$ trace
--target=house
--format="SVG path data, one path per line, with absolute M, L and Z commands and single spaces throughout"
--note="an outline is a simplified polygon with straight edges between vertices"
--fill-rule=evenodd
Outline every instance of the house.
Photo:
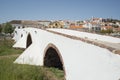
M 84 24 L 83 27 L 86 28 L 91 31 L 100 31 L 101 29 L 101 24 L 94 22 L 88 22 Z
M 64 28 L 64 23 L 61 21 L 53 21 L 55 22 L 51 22 L 48 27 L 49 28 Z
M 84 23 L 83 27 L 89 30 L 90 31 L 100 31 L 101 29 L 102 22 L 102 18 L 92 18 L 92 19 L 84 21 Z
M 116 26 L 117 24 L 120 28 L 120 22 L 116 22 Z
M 72 29 L 82 29 L 83 27 L 83 25 L 79 25 L 71 24 L 69 28 Z
M 112 30 L 114 28 L 111 26 L 103 26 L 102 25 L 101 30 Z
M 120 27 L 116 28 L 113 28 L 113 32 L 120 32 Z
M 65 22 L 64 24 L 64 28 L 69 28 L 70 27 L 70 23 L 69 22 Z
M 51 22 L 52 21 L 44 20 L 39 20 L 38 23 L 43 25 L 47 27 L 48 27 Z
M 67 20 L 63 20 L 64 26 L 63 28 L 69 28 L 71 23 L 71 22 Z
M 101 23 L 103 19 L 101 18 L 94 18 L 94 17 L 90 19 L 90 23 L 91 22 Z

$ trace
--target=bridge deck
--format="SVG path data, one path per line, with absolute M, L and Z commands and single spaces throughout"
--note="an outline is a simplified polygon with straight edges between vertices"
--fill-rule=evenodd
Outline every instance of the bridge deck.
M 105 48 L 114 53 L 119 54 L 120 54 L 120 43 L 112 43 L 104 41 L 97 40 L 93 39 L 88 39 L 87 37 L 85 38 L 80 37 L 67 34 L 61 33 L 56 31 L 50 30 L 46 30 L 46 31 L 56 34 L 69 38 L 82 41 L 87 43 L 95 45 L 100 47 Z

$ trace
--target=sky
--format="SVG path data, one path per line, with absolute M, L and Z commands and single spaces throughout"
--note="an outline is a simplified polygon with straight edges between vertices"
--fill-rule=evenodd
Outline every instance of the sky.
M 0 0 L 0 23 L 9 22 L 7 21 L 16 20 L 83 20 L 88 19 L 93 17 L 110 18 L 116 19 L 120 19 L 120 0 Z

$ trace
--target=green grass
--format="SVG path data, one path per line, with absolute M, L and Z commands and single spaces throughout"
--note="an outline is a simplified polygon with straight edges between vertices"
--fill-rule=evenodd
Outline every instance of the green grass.
M 63 71 L 56 68 L 49 68 L 49 70 L 55 74 L 55 77 L 56 75 L 59 79 L 63 80 L 64 74 L 64 72 Z
M 44 80 L 43 77 L 44 79 L 44 74 L 41 67 L 36 66 L 24 65 L 17 64 L 13 64 L 14 59 L 15 60 L 14 56 L 13 58 L 8 58 L 0 59 L 0 80 Z
M 27 65 L 19 64 L 15 64 L 13 63 L 16 58 L 14 57 L 4 57 L 6 58 L 1 58 L 0 61 L 0 80 L 64 80 L 64 75 L 63 71 L 53 68 L 49 68 L 37 66 Z
M 14 41 L 10 39 L 0 39 L 0 56 L 7 55 L 15 54 L 19 54 L 23 52 L 23 51 L 19 49 L 15 49 L 12 47 L 14 43 Z

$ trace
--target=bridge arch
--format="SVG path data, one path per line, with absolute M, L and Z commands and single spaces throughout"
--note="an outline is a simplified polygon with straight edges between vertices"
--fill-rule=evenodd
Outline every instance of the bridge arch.
M 28 48 L 32 43 L 32 38 L 30 32 L 27 37 L 26 44 L 26 48 Z
M 47 67 L 54 67 L 64 71 L 64 78 L 66 76 L 66 72 L 65 69 L 63 59 L 60 52 L 56 46 L 54 44 L 50 43 L 50 45 L 49 43 L 45 49 L 44 54 L 43 65 Z

